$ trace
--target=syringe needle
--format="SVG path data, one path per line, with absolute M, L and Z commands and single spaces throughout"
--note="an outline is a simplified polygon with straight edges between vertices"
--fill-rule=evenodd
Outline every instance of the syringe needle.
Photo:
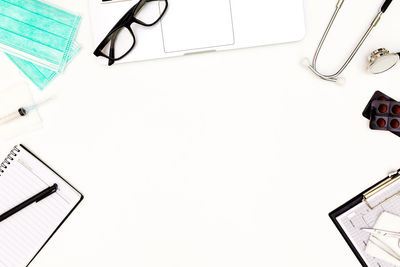
M 32 105 L 25 108 L 27 111 L 28 112 L 29 112 L 36 109 L 41 106 L 42 106 L 55 98 L 51 97 L 49 98 L 48 98 L 42 101 L 37 103 L 37 104 Z

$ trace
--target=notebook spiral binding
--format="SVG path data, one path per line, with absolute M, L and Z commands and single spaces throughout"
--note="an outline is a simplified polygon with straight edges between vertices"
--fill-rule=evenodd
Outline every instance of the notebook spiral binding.
M 10 165 L 11 163 L 17 155 L 20 151 L 16 145 L 10 152 L 5 159 L 0 165 L 0 178 L 3 172 L 4 173 L 7 168 L 7 165 Z

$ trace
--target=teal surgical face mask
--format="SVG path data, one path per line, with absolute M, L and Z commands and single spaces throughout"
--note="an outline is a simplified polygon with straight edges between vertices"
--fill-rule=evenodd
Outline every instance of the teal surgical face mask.
M 10 59 L 20 70 L 24 74 L 40 89 L 42 90 L 59 74 L 54 71 L 33 63 L 29 61 L 23 59 L 6 53 L 6 54 Z M 80 48 L 78 44 L 74 42 L 72 46 L 72 50 L 68 59 L 67 63 L 79 52 Z
M 72 45 L 75 39 L 77 31 L 80 21 L 80 17 L 51 6 L 37 0 L 0 0 L 0 49 L 10 55 L 18 57 L 56 72 L 61 72 L 65 67 L 73 51 Z

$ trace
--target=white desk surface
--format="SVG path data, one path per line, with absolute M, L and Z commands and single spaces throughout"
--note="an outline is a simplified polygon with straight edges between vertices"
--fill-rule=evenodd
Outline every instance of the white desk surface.
M 400 100 L 399 67 L 383 75 L 373 76 L 365 72 L 366 58 L 371 50 L 383 46 L 393 50 L 400 49 L 399 1 L 394 3 L 345 73 L 347 84 L 343 87 L 317 79 L 298 63 L 305 56 L 311 57 L 337 1 L 305 0 L 307 35 L 303 41 L 292 44 L 199 55 L 106 67 L 97 64 L 94 56 L 87 0 L 52 0 L 55 4 L 80 13 L 83 18 L 78 40 L 85 48 L 63 74 L 42 93 L 33 89 L 36 99 L 57 93 L 58 99 L 40 111 L 44 121 L 44 129 L 2 144 L 0 154 L 5 155 L 15 143 L 23 143 L 84 193 L 86 199 L 30 266 L 34 267 L 109 266 L 185 267 L 258 266 L 359 266 L 358 262 L 328 217 L 328 213 L 383 177 L 390 171 L 399 168 L 400 139 L 393 134 L 368 130 L 368 121 L 360 115 L 375 89 Z M 322 69 L 332 70 L 354 45 L 376 13 L 381 1 L 353 0 L 346 3 L 321 58 Z M 2 85 L 22 79 L 11 63 L 2 55 L 0 59 L 0 78 Z

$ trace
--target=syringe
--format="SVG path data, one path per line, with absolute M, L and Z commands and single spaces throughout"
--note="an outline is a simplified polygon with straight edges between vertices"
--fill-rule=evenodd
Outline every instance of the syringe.
M 18 110 L 3 117 L 0 117 L 0 125 L 3 125 L 10 122 L 15 120 L 19 118 L 27 116 L 31 111 L 35 110 L 40 106 L 41 106 L 53 99 L 51 98 L 50 98 L 43 101 L 33 105 L 26 107 L 22 107 L 18 109 Z

